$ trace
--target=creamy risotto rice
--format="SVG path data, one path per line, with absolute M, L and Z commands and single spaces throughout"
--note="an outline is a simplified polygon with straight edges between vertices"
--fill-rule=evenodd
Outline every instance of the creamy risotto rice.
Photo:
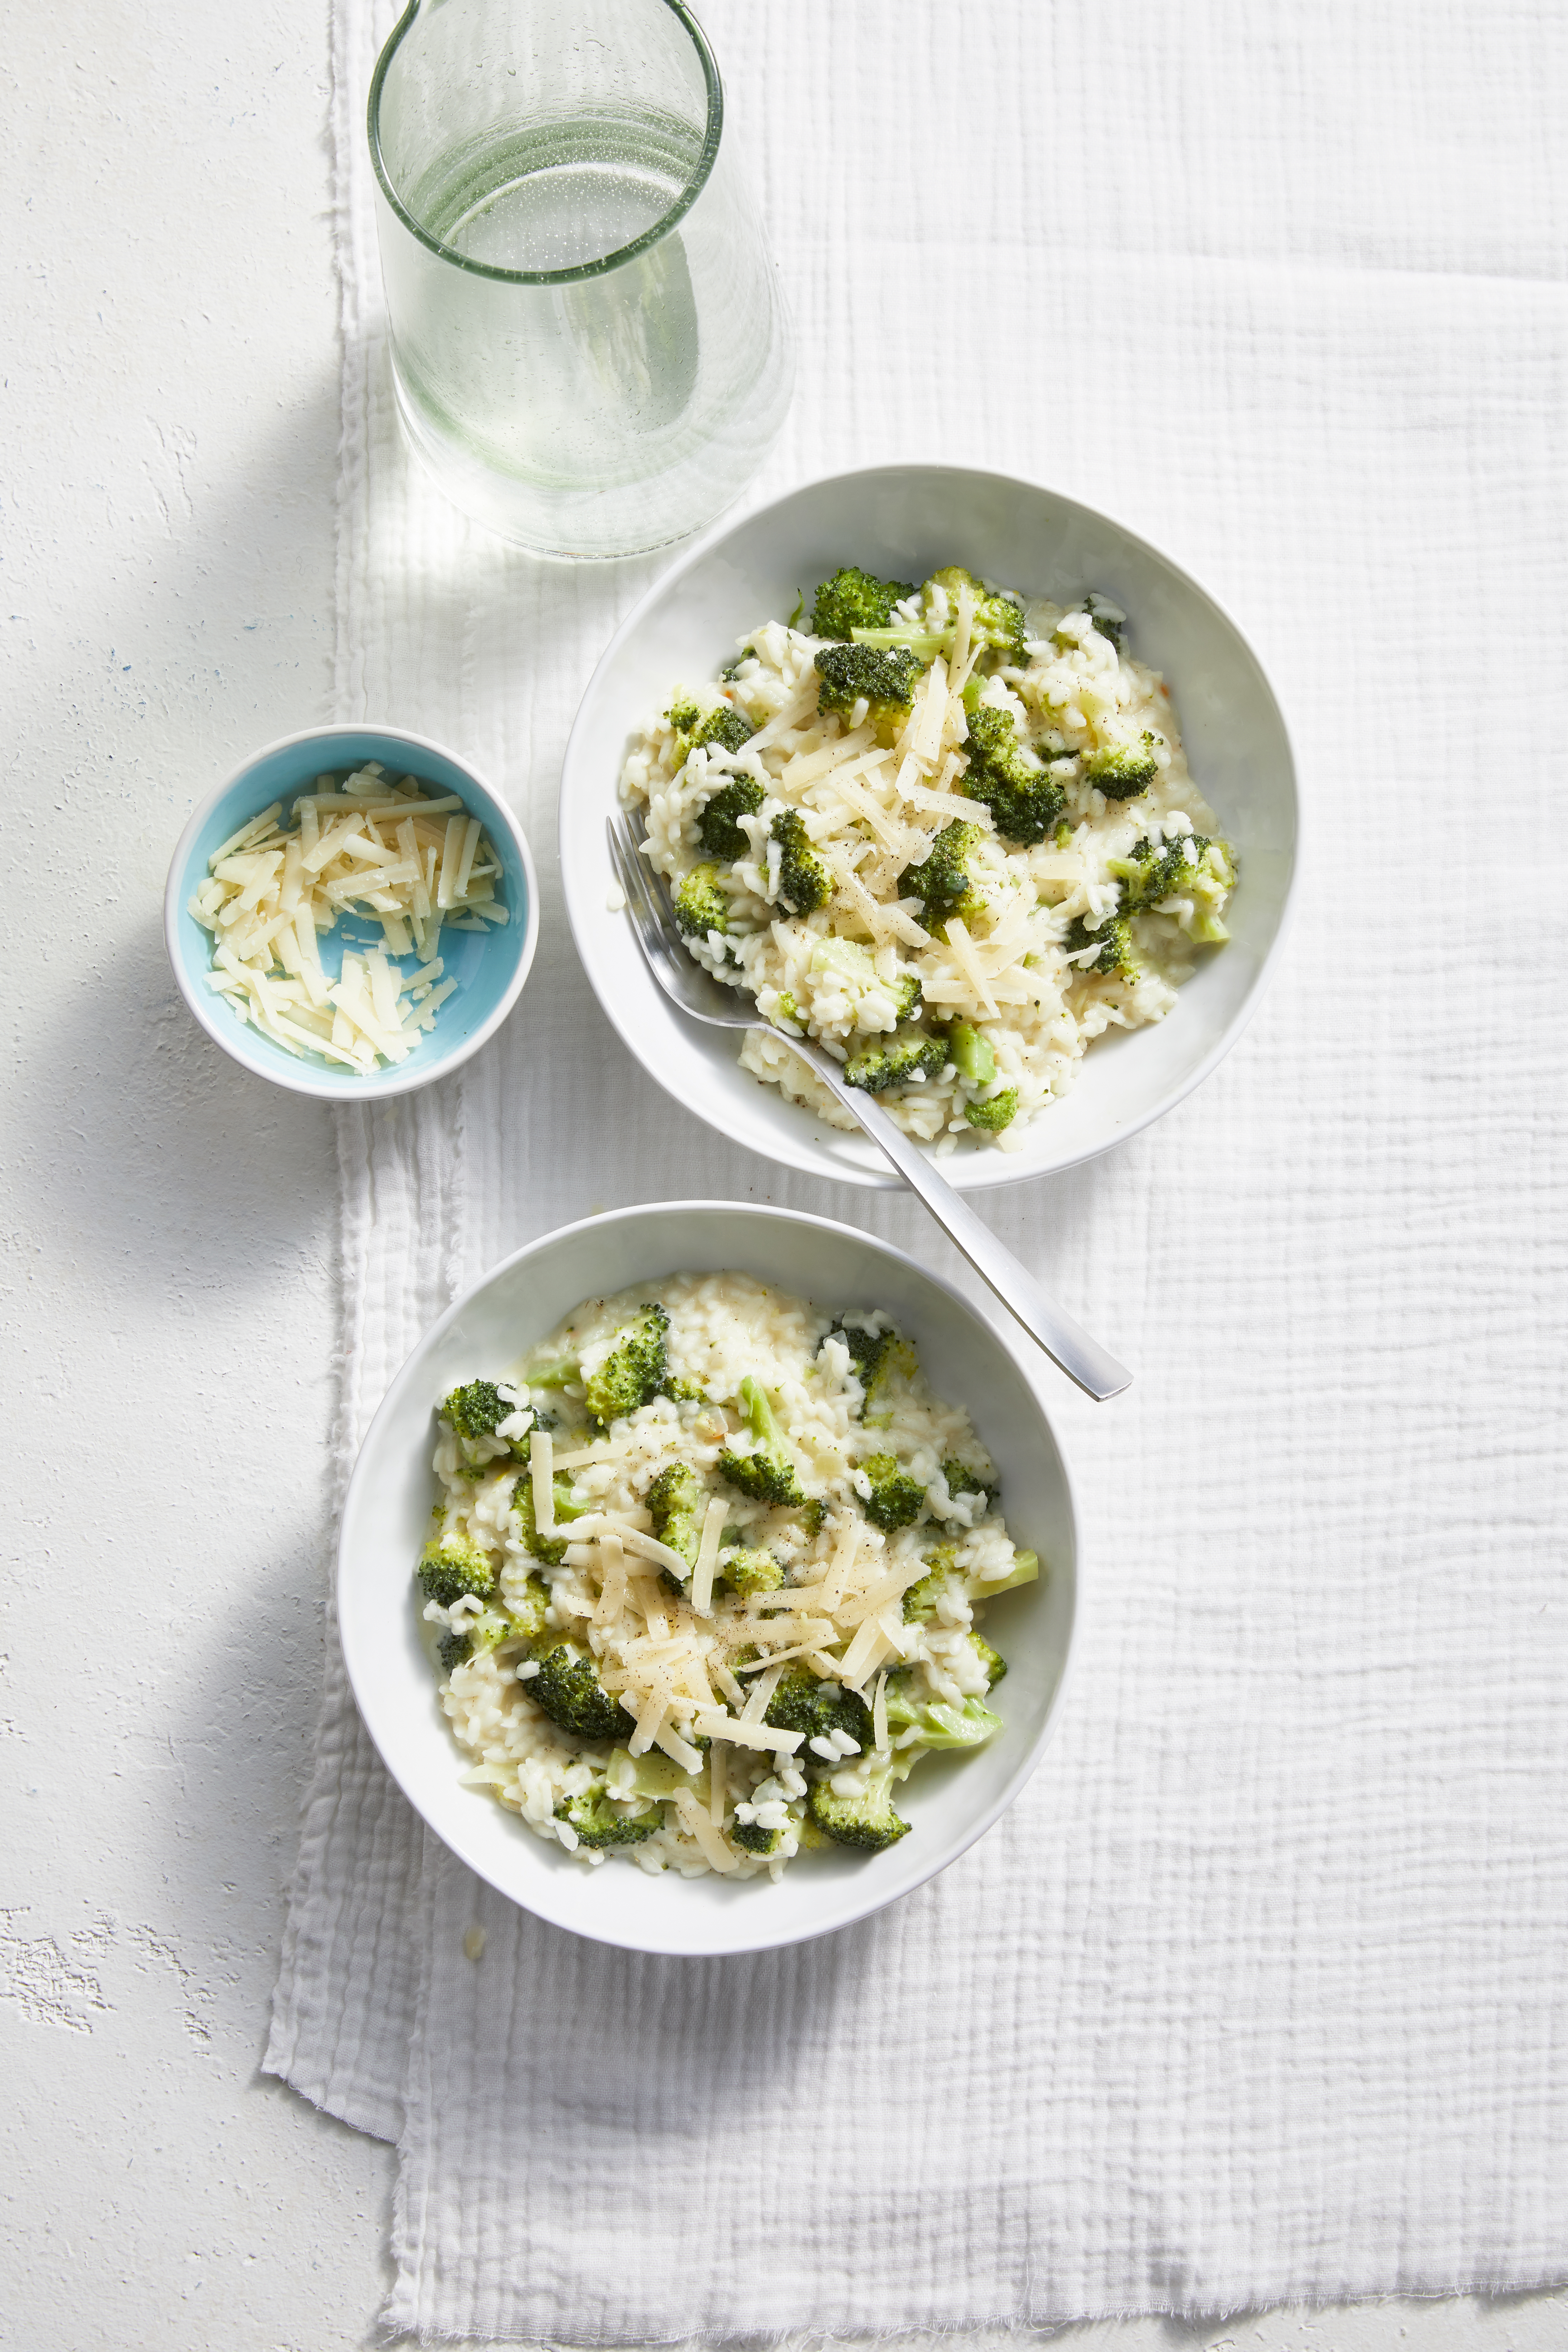
M 468 1764 L 462 1775 L 590 1866 L 618 1854 L 646 1869 L 776 1877 L 803 1848 L 833 1844 L 874 1853 L 906 1835 L 898 1787 L 925 1754 L 978 1748 L 1002 1727 L 992 1700 L 1006 1664 L 977 1628 L 988 1602 L 1040 1573 L 1035 1553 L 1016 1549 L 1002 1517 L 994 1470 L 963 1408 L 933 1396 L 912 1348 L 881 1310 L 857 1305 L 835 1313 L 731 1273 L 679 1276 L 584 1305 L 504 1379 L 472 1381 L 441 1400 L 434 1464 L 441 1493 L 418 1575 L 444 1708 Z
M 937 1147 L 1018 1148 L 1028 1123 L 1069 1086 L 1087 1046 L 1111 1027 L 1135 1028 L 1166 1017 L 1198 954 L 1227 938 L 1221 913 L 1237 877 L 1232 854 L 1188 769 L 1168 687 L 1131 653 L 1120 608 L 1093 593 L 1072 606 L 997 592 L 952 566 L 920 587 L 846 569 L 817 588 L 808 628 L 771 619 L 751 632 L 719 680 L 681 686 L 632 748 L 621 787 L 647 821 L 645 853 L 670 887 L 689 952 L 717 978 L 753 996 L 763 1024 L 745 1034 L 742 1065 L 837 1128 L 855 1124 L 778 1034 L 815 1037 L 913 1135 Z

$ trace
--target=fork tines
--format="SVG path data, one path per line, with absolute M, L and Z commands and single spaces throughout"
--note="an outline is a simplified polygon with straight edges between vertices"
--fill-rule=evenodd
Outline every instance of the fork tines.
M 642 854 L 629 812 L 623 811 L 618 818 L 613 817 L 606 823 L 613 863 L 632 912 L 635 931 L 651 964 L 659 952 L 679 971 L 686 954 L 668 899 Z

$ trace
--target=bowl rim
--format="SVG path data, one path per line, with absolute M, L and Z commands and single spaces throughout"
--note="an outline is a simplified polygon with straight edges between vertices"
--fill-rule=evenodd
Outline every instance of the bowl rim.
M 246 1070 L 289 1091 L 317 1101 L 367 1103 L 415 1091 L 452 1073 L 481 1048 L 513 1008 L 528 978 L 539 941 L 540 914 L 537 875 L 527 836 L 505 799 L 470 759 L 431 737 L 389 724 L 368 720 L 326 722 L 277 738 L 251 751 L 195 807 L 173 853 L 163 894 L 163 937 L 166 954 L 180 994 L 196 1021 L 218 1046 Z M 437 756 L 463 772 L 496 808 L 522 865 L 527 889 L 527 910 L 514 970 L 497 1003 L 472 1034 L 416 1071 L 391 1069 L 364 1079 L 326 1069 L 297 1069 L 287 1056 L 277 1055 L 278 1067 L 252 1049 L 248 1027 L 231 1020 L 219 1024 L 212 993 L 193 986 L 179 942 L 179 921 L 184 910 L 184 876 L 198 837 L 213 809 L 265 760 L 306 744 L 352 737 L 370 736 Z
M 812 1941 L 854 1925 L 926 1884 L 973 1846 L 1011 1806 L 1036 1770 L 1058 1728 L 1074 1673 L 1083 1607 L 1083 1520 L 1070 1464 L 1042 1391 L 1044 1359 L 1004 1328 L 1005 1318 L 967 1297 L 950 1279 L 884 1238 L 835 1219 L 756 1202 L 694 1199 L 635 1204 L 563 1224 L 500 1259 L 464 1290 L 419 1338 L 392 1380 L 362 1438 L 342 1502 L 334 1560 L 333 1593 L 345 1672 L 359 1716 L 387 1772 L 420 1818 L 461 1862 L 507 1899 L 556 1927 L 618 1948 L 685 1958 L 724 1958 Z M 788 1225 L 848 1239 L 912 1272 L 951 1299 L 1011 1360 L 1048 1433 L 1059 1467 L 1071 1544 L 1072 1580 L 1061 1667 L 1037 1732 L 997 1796 L 953 1839 L 923 1861 L 918 1875 L 889 1893 L 879 1893 L 868 1872 L 840 1915 L 825 1923 L 760 1933 L 744 1932 L 752 1920 L 764 1931 L 770 1915 L 764 1906 L 734 1913 L 738 1932 L 684 1948 L 613 1927 L 635 1919 L 635 1905 L 601 1932 L 550 1903 L 550 1879 L 543 1880 L 544 1900 L 528 1898 L 502 1881 L 467 1841 L 436 1826 L 421 1803 L 416 1774 L 405 1779 L 381 1742 L 374 1671 L 355 1654 L 353 1612 L 343 1607 L 360 1509 L 368 1488 L 377 1432 L 394 1412 L 426 1353 L 478 1296 L 513 1269 L 592 1228 L 717 1211 L 771 1225 Z
M 941 461 L 912 458 L 809 477 L 742 516 L 724 515 L 644 591 L 612 635 L 587 681 L 565 745 L 557 804 L 557 839 L 563 896 L 577 955 L 602 1010 L 639 1066 L 663 1085 L 637 1045 L 638 996 L 603 991 L 584 938 L 591 891 L 615 883 L 606 851 L 602 873 L 580 875 L 568 839 L 574 767 L 583 760 L 590 710 L 605 677 L 625 644 L 678 584 L 726 541 L 808 494 L 842 484 L 942 476 L 1039 493 L 1122 534 L 1137 549 L 1161 564 L 1228 628 L 1255 668 L 1281 734 L 1294 824 L 1290 868 L 1273 935 L 1232 1021 L 1190 1071 L 1105 1139 L 1019 1167 L 1025 1154 L 958 1152 L 939 1163 L 947 1181 L 959 1192 L 993 1191 L 1061 1173 L 1101 1157 L 1163 1118 L 1207 1078 L 1242 1037 L 1273 977 L 1293 919 L 1301 863 L 1302 807 L 1299 762 L 1284 709 L 1252 641 L 1223 603 L 1183 565 L 1114 514 L 1030 477 Z M 826 1180 L 879 1191 L 898 1191 L 904 1180 L 888 1165 L 832 1161 L 809 1139 L 809 1116 L 801 1112 L 801 1140 L 773 1148 L 733 1135 L 720 1102 L 678 1095 L 664 1090 L 712 1129 L 767 1162 Z M 657 987 L 638 958 L 645 987 Z

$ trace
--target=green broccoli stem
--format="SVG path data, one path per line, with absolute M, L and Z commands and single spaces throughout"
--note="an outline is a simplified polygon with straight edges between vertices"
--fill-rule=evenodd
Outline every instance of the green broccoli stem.
M 995 1058 L 994 1049 L 982 1033 L 966 1022 L 960 1021 L 953 1024 L 948 1034 L 949 1056 L 962 1077 L 973 1086 L 988 1085 L 995 1076 Z
M 852 631 L 853 643 L 876 650 L 906 649 L 927 664 L 939 654 L 945 655 L 952 647 L 955 632 L 952 626 L 939 632 L 910 624 L 903 627 L 857 628 Z
M 754 1498 L 783 1507 L 799 1507 L 806 1501 L 784 1449 L 783 1434 L 770 1400 L 759 1383 L 748 1374 L 741 1383 L 739 1404 L 753 1435 L 754 1451 L 743 1455 L 728 1447 L 721 1454 L 718 1465 L 721 1475 Z
M 774 1409 L 764 1389 L 752 1375 L 742 1377 L 739 1394 L 741 1408 L 756 1441 L 772 1451 L 778 1451 L 783 1443 L 783 1435 Z

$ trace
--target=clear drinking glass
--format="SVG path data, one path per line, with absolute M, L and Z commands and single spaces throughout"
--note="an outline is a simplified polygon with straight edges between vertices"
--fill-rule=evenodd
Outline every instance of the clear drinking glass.
M 781 426 L 793 386 L 793 354 L 783 294 L 724 119 L 721 78 L 703 34 L 680 0 L 413 0 L 381 54 L 371 88 L 369 124 L 397 402 L 411 444 L 457 505 L 502 537 L 543 553 L 597 558 L 645 551 L 679 538 L 726 507 L 754 471 Z

